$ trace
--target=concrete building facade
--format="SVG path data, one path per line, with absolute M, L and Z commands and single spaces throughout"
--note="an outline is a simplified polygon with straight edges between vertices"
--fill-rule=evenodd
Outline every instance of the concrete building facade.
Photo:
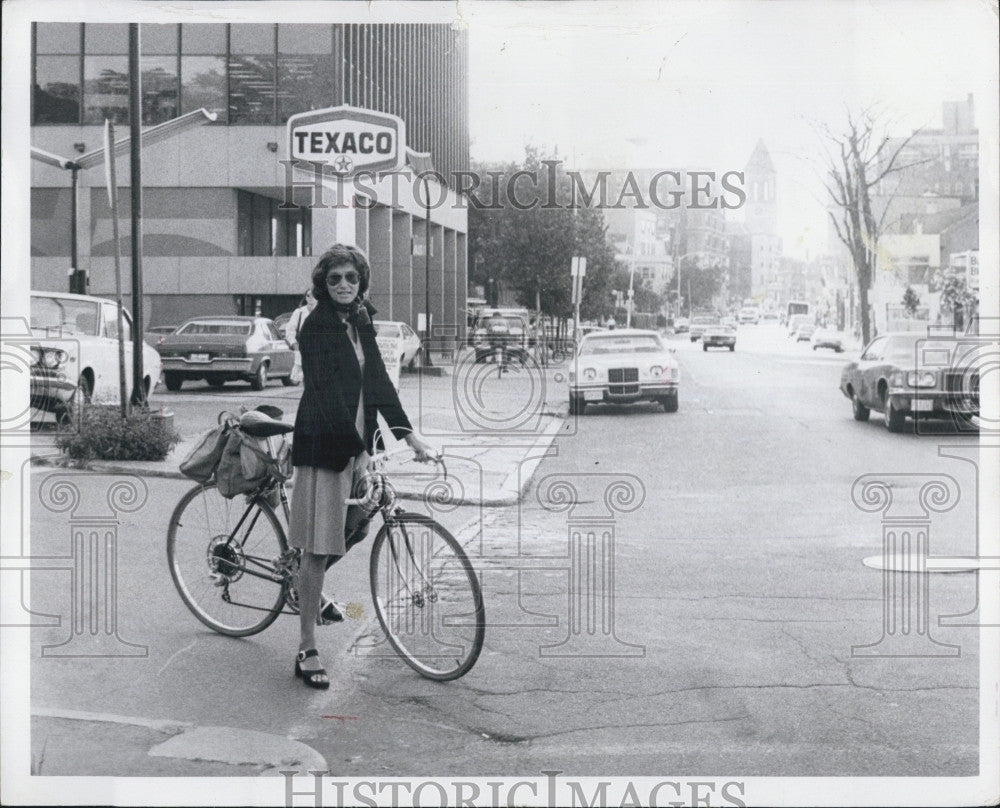
M 425 274 L 429 279 L 435 336 L 445 339 L 464 330 L 467 277 L 467 219 L 464 200 L 454 192 L 454 173 L 469 169 L 467 33 L 444 24 L 225 24 L 141 24 L 142 120 L 145 128 L 203 107 L 216 116 L 216 121 L 142 149 L 144 321 L 148 325 L 173 324 L 199 314 L 261 313 L 270 317 L 293 308 L 307 286 L 316 259 L 332 242 L 349 242 L 366 249 L 373 267 L 372 300 L 383 318 L 403 320 L 414 327 L 425 307 Z M 35 23 L 32 34 L 32 146 L 68 158 L 101 147 L 104 119 L 113 120 L 119 138 L 128 134 L 127 24 Z M 425 185 L 409 170 L 357 187 L 325 178 L 320 200 L 308 175 L 287 168 L 287 120 L 296 113 L 346 104 L 396 115 L 406 124 L 406 146 L 427 153 L 445 183 L 430 182 L 430 269 L 427 273 Z M 32 289 L 65 291 L 71 248 L 71 173 L 33 161 L 31 199 Z M 79 171 L 77 238 L 78 266 L 87 273 L 90 294 L 114 293 L 112 223 L 102 169 Z M 130 162 L 125 155 L 116 161 L 124 281 L 128 292 Z

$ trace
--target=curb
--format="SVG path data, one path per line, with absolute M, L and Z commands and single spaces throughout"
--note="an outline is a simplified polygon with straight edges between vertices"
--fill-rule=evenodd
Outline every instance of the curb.
M 521 501 L 538 465 L 547 454 L 549 447 L 560 430 L 567 416 L 567 412 L 543 412 L 555 419 L 536 440 L 528 454 L 536 455 L 523 469 L 519 467 L 506 478 L 501 486 L 502 496 L 486 498 L 460 498 L 451 501 L 455 506 L 474 505 L 492 507 L 513 505 Z M 134 465 L 137 461 L 78 461 L 56 455 L 33 455 L 29 458 L 32 466 L 69 469 L 100 474 L 138 475 L 143 477 L 194 481 L 179 471 L 139 466 Z M 425 501 L 425 494 L 402 490 L 396 490 L 397 499 L 411 501 Z M 517 479 L 519 473 L 523 481 L 518 486 Z M 291 483 L 285 483 L 292 489 Z

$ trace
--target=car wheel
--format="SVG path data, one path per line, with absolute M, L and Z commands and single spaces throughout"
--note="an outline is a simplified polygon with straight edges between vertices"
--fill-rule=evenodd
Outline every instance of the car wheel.
M 85 373 L 79 377 L 76 394 L 74 394 L 74 400 L 79 393 L 79 404 L 88 405 L 92 402 L 93 384 L 89 376 Z
M 706 352 L 708 351 L 708 346 L 707 344 L 703 344 L 703 351 Z
M 569 402 L 569 415 L 583 415 L 587 406 L 587 402 L 581 397 L 571 396 Z
M 852 408 L 854 420 L 862 422 L 868 421 L 870 414 L 869 408 L 863 405 L 858 398 L 855 392 L 851 397 Z
M 895 408 L 892 404 L 891 400 L 887 400 L 885 405 L 884 414 L 884 420 L 886 428 L 893 433 L 898 433 L 903 432 L 906 424 L 906 413 Z
M 732 353 L 735 349 L 735 345 L 730 345 L 729 348 L 729 349 Z
M 665 413 L 676 413 L 679 408 L 679 394 L 677 391 L 666 397 L 662 401 Z
M 255 391 L 261 391 L 266 387 L 268 379 L 267 378 L 267 364 L 262 361 L 251 380 L 251 389 Z
M 180 390 L 183 383 L 183 378 L 179 373 L 173 372 L 164 372 L 164 382 L 167 390 L 175 392 Z
M 281 382 L 283 386 L 288 387 L 297 386 L 298 382 L 290 373 L 289 375 L 281 377 Z

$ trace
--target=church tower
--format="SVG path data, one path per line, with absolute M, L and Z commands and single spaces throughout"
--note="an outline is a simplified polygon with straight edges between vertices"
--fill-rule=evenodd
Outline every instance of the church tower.
M 777 235 L 776 196 L 776 171 L 769 153 L 762 139 L 759 139 L 745 168 L 745 187 L 747 191 L 747 200 L 744 207 L 746 229 L 752 235 Z

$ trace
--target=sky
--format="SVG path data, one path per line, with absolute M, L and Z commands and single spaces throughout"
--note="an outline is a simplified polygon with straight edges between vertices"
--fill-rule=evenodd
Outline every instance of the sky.
M 828 250 L 821 174 L 824 127 L 842 128 L 848 110 L 876 107 L 890 134 L 905 134 L 922 126 L 941 126 L 941 103 L 976 96 L 976 119 L 981 128 L 996 114 L 997 48 L 986 3 L 904 2 L 590 2 L 545 3 L 475 3 L 463 5 L 469 29 L 471 149 L 474 160 L 517 160 L 528 143 L 559 153 L 569 168 L 686 167 L 723 171 L 743 169 L 759 137 L 766 143 L 778 170 L 778 222 L 786 253 L 800 258 Z

